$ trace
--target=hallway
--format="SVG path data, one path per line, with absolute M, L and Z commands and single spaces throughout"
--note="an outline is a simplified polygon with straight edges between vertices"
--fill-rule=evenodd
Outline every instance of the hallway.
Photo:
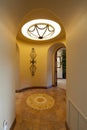
M 21 0 L 1 0 L 0 3 L 0 130 L 12 130 L 16 119 L 16 125 L 14 130 L 65 130 L 65 121 L 67 126 L 71 130 L 87 130 L 87 57 L 87 25 L 87 0 L 66 0 L 41 0 L 26 0 L 19 1 Z M 66 64 L 67 90 L 63 85 L 61 86 L 61 78 L 58 83 L 58 88 L 56 87 L 51 88 L 47 89 L 30 89 L 26 91 L 18 93 L 15 93 L 15 90 L 20 90 L 32 87 L 47 87 L 55 86 L 57 78 L 57 69 L 57 65 L 55 61 L 57 61 L 55 56 L 57 51 L 62 47 L 66 47 Z M 27 97 L 34 93 L 46 93 L 54 98 L 55 102 L 54 106 L 50 109 L 42 110 L 36 110 L 28 106 L 26 103 Z M 58 55 L 58 61 L 61 61 L 61 57 Z M 15 104 L 15 94 L 16 96 L 16 107 Z M 58 68 L 61 68 L 61 64 L 59 64 Z M 38 99 L 43 102 L 45 100 Z M 65 96 L 66 98 L 66 104 L 65 101 Z M 63 77 L 58 77 L 59 78 Z
M 66 91 L 63 89 L 56 87 L 52 87 L 54 88 L 44 89 L 31 89 L 23 92 L 17 93 L 16 94 L 16 125 L 14 129 L 15 130 L 66 130 L 65 127 L 66 111 Z M 50 109 L 44 110 L 37 110 L 33 109 L 26 104 L 26 101 L 27 97 L 33 94 L 37 94 L 35 93 L 44 93 L 49 95 L 53 97 L 55 101 L 55 102 L 54 106 Z

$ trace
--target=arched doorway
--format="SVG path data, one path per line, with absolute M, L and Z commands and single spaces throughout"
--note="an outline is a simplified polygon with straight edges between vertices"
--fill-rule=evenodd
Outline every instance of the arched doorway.
M 62 52 L 64 49 L 66 53 L 66 48 L 64 44 L 65 43 L 62 43 L 58 42 L 60 43 L 55 43 L 54 45 L 49 48 L 48 53 L 48 70 L 51 70 L 49 75 L 47 76 L 50 77 L 50 81 L 52 78 L 52 86 L 57 86 L 58 84 L 57 83 L 57 79 L 64 79 L 64 75 L 63 77 L 64 73 L 63 75 L 64 70 L 62 73 L 62 64 L 61 66 L 62 60 L 62 56 L 61 58 L 62 54 Z M 61 72 L 60 73 L 62 74 L 58 74 L 59 69 L 58 71 L 57 68 L 60 68 Z M 60 65 L 56 62 L 59 60 L 60 60 Z M 61 54 L 60 52 L 61 55 L 59 55 L 59 50 L 61 50 Z M 59 59 L 57 59 L 58 56 Z M 57 77 L 60 76 L 60 78 Z
M 62 47 L 58 49 L 57 50 L 55 54 L 55 73 L 56 77 L 55 75 L 56 79 L 56 85 L 59 86 L 60 86 L 60 85 L 62 81 L 62 87 L 65 88 L 66 80 L 66 48 L 64 47 Z

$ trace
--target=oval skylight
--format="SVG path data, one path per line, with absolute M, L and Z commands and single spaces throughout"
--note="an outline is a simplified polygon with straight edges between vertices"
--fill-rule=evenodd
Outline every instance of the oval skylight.
M 61 30 L 61 28 L 59 24 L 51 20 L 43 19 L 35 19 L 37 20 L 32 20 L 24 24 L 21 30 L 22 34 L 26 37 L 33 40 L 48 40 L 53 38 L 60 34 Z

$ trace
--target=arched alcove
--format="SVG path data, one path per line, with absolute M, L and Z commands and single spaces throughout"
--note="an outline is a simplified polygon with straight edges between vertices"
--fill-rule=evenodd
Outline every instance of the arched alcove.
M 20 89 L 28 87 L 49 87 L 53 85 L 53 80 L 51 72 L 53 73 L 50 66 L 52 65 L 47 63 L 50 59 L 49 57 L 51 54 L 54 55 L 55 50 L 59 47 L 64 43 L 65 45 L 65 39 L 66 39 L 65 35 L 65 31 L 63 26 L 62 24 L 56 15 L 51 11 L 47 9 L 41 8 L 39 9 L 37 9 L 33 10 L 27 14 L 26 15 L 22 21 L 21 21 L 18 33 L 16 38 L 18 46 L 19 46 L 20 54 L 20 86 L 19 90 Z M 61 31 L 60 34 L 52 39 L 46 40 L 32 40 L 28 38 L 24 37 L 21 31 L 23 25 L 29 21 L 34 20 L 36 19 L 46 19 L 54 21 L 57 23 L 59 23 L 61 27 Z M 37 56 L 36 59 L 36 71 L 34 76 L 31 75 L 30 68 L 30 54 L 33 47 L 35 51 Z M 38 78 L 40 79 L 38 83 Z M 51 63 L 50 61 L 49 63 Z M 58 44 L 55 44 L 56 43 Z M 61 42 L 61 45 L 60 44 Z
M 37 8 L 39 9 L 34 9 L 27 13 L 20 23 L 19 28 L 16 39 L 18 40 L 16 41 L 20 41 L 21 40 L 23 42 L 35 44 L 42 44 L 40 43 L 45 44 L 47 44 L 51 42 L 53 42 L 53 44 L 55 40 L 55 43 L 59 43 L 57 42 L 62 40 L 64 43 L 66 38 L 65 31 L 65 30 L 61 22 L 60 23 L 60 19 L 55 15 L 55 13 L 48 9 L 44 8 Z M 22 28 L 24 24 L 30 21 L 35 20 L 37 19 L 45 19 L 54 21 L 60 25 L 61 29 L 61 30 L 60 34 L 56 37 L 55 38 L 43 41 L 40 41 L 32 40 L 28 38 L 27 38 L 24 36 L 23 35 L 21 31 Z

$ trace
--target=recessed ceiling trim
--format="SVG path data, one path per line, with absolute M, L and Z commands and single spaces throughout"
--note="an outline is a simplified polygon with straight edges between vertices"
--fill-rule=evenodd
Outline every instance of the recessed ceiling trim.
M 60 25 L 56 22 L 51 20 L 45 19 L 34 19 L 36 20 L 32 20 L 24 24 L 21 29 L 22 34 L 26 37 L 33 40 L 37 40 L 41 41 L 45 40 L 49 40 L 59 35 L 61 31 L 61 29 Z

